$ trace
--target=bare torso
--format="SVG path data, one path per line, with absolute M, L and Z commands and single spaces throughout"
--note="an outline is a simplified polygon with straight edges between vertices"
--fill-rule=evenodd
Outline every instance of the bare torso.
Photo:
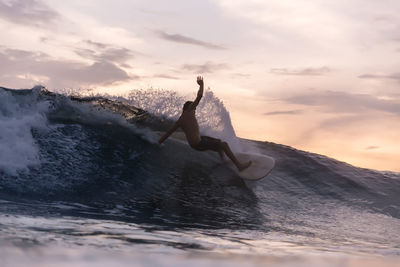
M 203 79 L 200 75 L 197 78 L 197 83 L 200 87 L 198 91 L 196 99 L 192 102 L 193 101 L 188 101 L 184 104 L 183 109 L 184 110 L 177 122 L 159 139 L 159 144 L 161 144 L 175 131 L 180 127 L 185 132 L 186 138 L 188 142 L 194 149 L 199 150 L 201 149 L 197 146 L 201 141 L 199 126 L 195 114 L 195 110 L 199 103 L 203 95 L 204 87 Z M 200 151 L 208 150 L 212 150 L 217 151 L 220 155 L 222 160 L 224 152 L 232 161 L 240 171 L 250 166 L 251 162 L 243 163 L 239 162 L 231 150 L 226 142 L 222 142 L 217 140 L 218 142 L 218 148 L 216 149 L 209 146 Z
M 192 147 L 196 145 L 200 142 L 201 138 L 200 137 L 199 128 L 197 120 L 195 116 L 195 109 L 193 109 L 188 111 L 184 111 L 178 121 L 179 126 L 181 127 L 185 134 L 188 142 Z

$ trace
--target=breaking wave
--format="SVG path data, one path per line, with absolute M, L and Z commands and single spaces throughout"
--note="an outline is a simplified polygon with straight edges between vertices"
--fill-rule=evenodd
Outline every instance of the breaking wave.
M 311 218 L 315 216 L 334 223 L 340 218 L 345 221 L 346 214 L 378 214 L 400 219 L 400 174 L 358 168 L 323 156 L 302 151 L 274 143 L 237 139 L 231 123 L 229 113 L 220 100 L 210 90 L 206 93 L 198 109 L 199 124 L 204 134 L 215 136 L 228 141 L 235 151 L 251 148 L 276 159 L 276 166 L 268 177 L 258 182 L 244 182 L 231 170 L 221 163 L 215 153 L 200 153 L 191 149 L 178 135 L 170 139 L 161 147 L 156 144 L 160 132 L 165 131 L 179 115 L 182 105 L 186 99 L 174 92 L 157 90 L 134 91 L 127 97 L 76 97 L 53 93 L 40 87 L 27 90 L 0 89 L 0 200 L 22 203 L 37 203 L 42 209 L 45 202 L 47 209 L 61 209 L 65 214 L 93 217 L 98 216 L 140 223 L 153 223 L 161 225 L 181 225 L 193 227 L 232 227 L 268 229 L 281 229 L 285 231 L 300 231 L 297 222 L 298 217 L 310 216 L 311 220 L 305 233 L 309 235 L 320 221 Z M 17 205 L 16 212 L 24 211 L 23 205 Z M 280 223 L 283 217 L 288 219 L 284 226 Z M 36 208 L 29 206 L 29 212 Z

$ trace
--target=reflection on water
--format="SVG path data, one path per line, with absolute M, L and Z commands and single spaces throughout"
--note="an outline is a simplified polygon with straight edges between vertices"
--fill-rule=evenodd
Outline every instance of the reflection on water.
M 354 240 L 350 242 L 346 240 L 335 242 L 310 236 L 285 235 L 280 232 L 266 232 L 254 230 L 200 229 L 164 229 L 150 225 L 139 225 L 131 223 L 104 220 L 66 217 L 58 218 L 47 218 L 36 216 L 1 215 L 0 244 L 0 256 L 4 261 L 5 266 L 25 266 L 28 262 L 32 266 L 53 265 L 61 266 L 73 263 L 92 266 L 106 266 L 111 263 L 115 266 L 131 266 L 133 260 L 138 265 L 186 266 L 193 264 L 200 266 L 227 264 L 231 266 L 255 266 L 267 264 L 271 266 L 320 266 L 379 266 L 372 263 L 382 266 L 394 266 L 400 262 L 399 249 L 395 249 L 390 245 L 371 243 Z

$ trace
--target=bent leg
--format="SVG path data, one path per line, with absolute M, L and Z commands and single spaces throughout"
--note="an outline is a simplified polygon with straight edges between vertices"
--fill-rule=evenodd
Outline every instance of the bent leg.
M 226 142 L 222 142 L 221 145 L 221 147 L 225 154 L 228 156 L 238 169 L 240 171 L 241 171 L 250 166 L 251 162 L 251 161 L 244 163 L 239 162 L 231 150 L 229 146 Z

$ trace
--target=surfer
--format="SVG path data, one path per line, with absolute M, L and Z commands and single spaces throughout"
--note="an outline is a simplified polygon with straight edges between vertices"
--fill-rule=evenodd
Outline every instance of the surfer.
M 206 136 L 200 136 L 199 130 L 199 126 L 197 120 L 195 116 L 195 112 L 196 108 L 200 101 L 203 95 L 204 87 L 203 77 L 199 76 L 197 78 L 197 83 L 200 87 L 198 91 L 196 99 L 193 101 L 188 101 L 183 105 L 183 109 L 182 113 L 180 117 L 175 123 L 159 140 L 159 144 L 163 143 L 170 135 L 180 127 L 183 131 L 190 146 L 194 149 L 200 151 L 212 150 L 213 151 L 218 152 L 222 160 L 224 154 L 228 156 L 232 161 L 240 172 L 250 166 L 252 162 L 250 161 L 243 163 L 244 162 L 239 162 L 229 147 L 228 143 L 212 137 Z

